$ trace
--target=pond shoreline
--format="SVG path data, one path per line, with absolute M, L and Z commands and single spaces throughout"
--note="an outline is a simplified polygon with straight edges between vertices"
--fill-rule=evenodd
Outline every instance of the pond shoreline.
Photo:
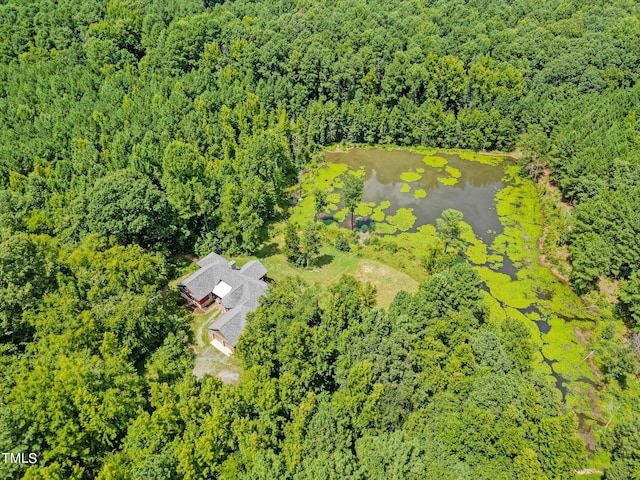
M 461 154 L 473 154 L 478 155 L 511 158 L 518 161 L 523 155 L 522 150 L 515 150 L 511 152 L 495 151 L 483 151 L 485 150 L 476 151 L 469 149 L 446 148 L 422 146 L 423 145 L 413 146 L 402 146 L 393 144 L 387 145 L 375 145 L 341 142 L 322 147 L 320 152 L 327 153 L 347 153 L 352 150 L 357 149 L 368 150 L 375 149 L 383 151 L 387 151 L 402 150 L 422 154 L 426 152 L 448 154 L 452 155 Z

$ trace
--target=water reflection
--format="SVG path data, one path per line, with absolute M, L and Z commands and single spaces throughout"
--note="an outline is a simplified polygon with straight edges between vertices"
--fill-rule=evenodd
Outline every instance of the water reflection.
M 386 200 L 391 201 L 391 207 L 384 211 L 386 215 L 394 215 L 399 208 L 412 208 L 417 219 L 412 231 L 423 225 L 435 223 L 445 209 L 452 208 L 461 211 L 464 216 L 464 220 L 472 226 L 475 233 L 486 242 L 491 242 L 497 233 L 502 232 L 502 227 L 495 209 L 495 193 L 504 186 L 503 179 L 505 162 L 498 166 L 486 165 L 461 159 L 458 155 L 436 154 L 448 161 L 447 166 L 457 169 L 461 174 L 456 185 L 444 185 L 437 180 L 438 177 L 450 177 L 445 168 L 439 169 L 428 166 L 422 161 L 423 155 L 404 150 L 387 151 L 374 149 L 353 149 L 346 153 L 329 152 L 325 154 L 327 161 L 347 164 L 351 170 L 365 169 L 363 202 L 373 202 L 377 205 Z M 419 173 L 417 169 L 423 169 L 422 178 L 414 182 L 405 182 L 401 178 L 402 172 L 414 172 Z M 414 192 L 418 189 L 426 190 L 427 194 L 426 198 L 415 198 Z M 411 187 L 411 192 L 400 192 L 401 186 L 406 183 Z

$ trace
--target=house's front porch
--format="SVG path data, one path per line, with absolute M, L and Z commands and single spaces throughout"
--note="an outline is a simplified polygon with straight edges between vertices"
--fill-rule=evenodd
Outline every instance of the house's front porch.
M 220 299 L 218 297 L 212 302 L 207 305 L 200 305 L 195 302 L 187 297 L 183 296 L 182 297 L 185 301 L 184 307 L 188 309 L 192 314 L 199 315 L 209 313 L 223 308 L 220 303 Z

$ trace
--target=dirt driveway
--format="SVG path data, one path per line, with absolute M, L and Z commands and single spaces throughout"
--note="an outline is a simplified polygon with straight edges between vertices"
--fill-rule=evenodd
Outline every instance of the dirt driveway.
M 232 357 L 228 357 L 213 347 L 209 345 L 202 350 L 196 357 L 193 373 L 198 379 L 208 374 L 216 377 L 226 384 L 233 384 L 238 383 L 240 379 L 241 369 L 236 360 Z

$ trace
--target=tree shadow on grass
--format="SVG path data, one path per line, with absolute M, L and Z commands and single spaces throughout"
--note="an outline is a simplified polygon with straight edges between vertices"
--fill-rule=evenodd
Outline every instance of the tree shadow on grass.
M 316 267 L 322 267 L 328 265 L 332 262 L 334 258 L 332 255 L 328 254 L 324 254 L 320 256 L 315 258 L 312 262 L 311 266 Z
M 274 242 L 267 244 L 262 246 L 256 253 L 256 257 L 261 259 L 277 255 L 280 251 L 278 244 Z

